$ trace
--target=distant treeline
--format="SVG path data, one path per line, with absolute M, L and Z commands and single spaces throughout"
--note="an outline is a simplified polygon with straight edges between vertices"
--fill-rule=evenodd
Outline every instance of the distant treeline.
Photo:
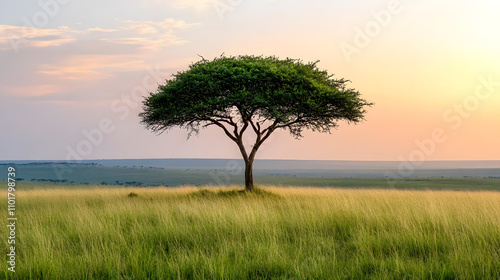
M 98 184 L 99 185 L 115 185 L 126 186 L 143 187 L 160 186 L 160 184 L 146 184 L 141 182 L 133 181 L 128 181 L 124 182 L 116 181 L 113 183 L 109 183 L 104 181 Z M 29 181 L 34 182 L 43 182 L 48 183 L 46 182 L 55 183 L 76 184 L 80 184 L 87 185 L 92 184 L 94 183 L 88 182 L 80 182 L 70 181 L 65 179 L 61 180 L 55 179 L 32 179 Z M 24 179 L 22 178 L 18 178 L 17 181 L 24 181 Z
M 78 163 L 60 162 L 32 162 L 28 163 L 0 163 L 0 166 L 10 166 L 15 165 L 19 166 L 38 165 L 64 165 L 83 166 L 102 166 L 102 164 L 94 163 Z

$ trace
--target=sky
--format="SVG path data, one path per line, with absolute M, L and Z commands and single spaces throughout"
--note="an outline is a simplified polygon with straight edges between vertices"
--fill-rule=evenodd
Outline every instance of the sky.
M 16 1 L 0 0 L 0 160 L 64 160 L 142 158 L 240 158 L 238 147 L 217 128 L 208 128 L 187 140 L 188 131 L 176 128 L 159 135 L 145 129 L 139 118 L 143 97 L 152 92 L 172 74 L 185 69 L 201 57 L 212 58 L 222 55 L 259 55 L 298 58 L 307 62 L 319 60 L 318 67 L 345 79 L 369 101 L 376 104 L 367 111 L 365 122 L 355 125 L 343 123 L 329 134 L 306 132 L 303 139 L 296 140 L 285 131 L 277 131 L 259 150 L 257 158 L 268 159 L 410 161 L 416 163 L 432 160 L 500 160 L 500 33 L 500 2 L 491 0 L 465 1 L 365 0 L 311 1 L 283 0 L 146 0 L 142 1 L 120 0 L 64 0 Z

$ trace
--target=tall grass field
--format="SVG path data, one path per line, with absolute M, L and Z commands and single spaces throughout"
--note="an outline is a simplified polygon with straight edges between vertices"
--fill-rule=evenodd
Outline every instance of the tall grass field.
M 36 189 L 16 191 L 16 214 L 18 218 L 16 230 L 16 273 L 8 272 L 6 263 L 9 246 L 6 241 L 9 229 L 5 226 L 1 226 L 3 264 L 0 279 L 500 279 L 500 192 L 374 190 L 266 187 L 253 194 L 237 192 L 236 187 L 223 189 L 184 187 L 180 188 L 124 188 Z

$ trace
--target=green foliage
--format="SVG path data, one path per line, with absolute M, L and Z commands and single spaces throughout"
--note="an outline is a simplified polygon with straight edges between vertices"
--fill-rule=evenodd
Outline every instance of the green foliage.
M 288 59 L 281 60 L 275 57 L 249 56 L 227 57 L 222 56 L 211 61 L 204 59 L 191 65 L 188 70 L 179 72 L 161 86 L 144 101 L 144 111 L 140 115 L 146 127 L 158 132 L 174 126 L 184 127 L 196 132 L 203 126 L 224 124 L 231 125 L 239 123 L 243 125 L 249 121 L 256 126 L 263 126 L 267 121 L 274 124 L 273 129 L 282 128 L 288 129 L 293 136 L 300 137 L 304 128 L 322 132 L 327 132 L 336 127 L 339 120 L 358 122 L 362 120 L 365 112 L 364 107 L 372 104 L 361 98 L 359 92 L 346 86 L 347 80 L 334 78 L 325 71 L 318 69 L 317 62 L 305 63 L 297 59 Z
M 264 141 L 277 129 L 286 129 L 296 138 L 301 137 L 304 129 L 322 132 L 329 132 L 338 125 L 338 121 L 359 122 L 363 119 L 365 112 L 364 107 L 373 105 L 361 98 L 359 92 L 346 86 L 347 80 L 334 78 L 325 71 L 319 70 L 316 63 L 305 63 L 297 59 L 289 59 L 281 60 L 275 57 L 249 56 L 227 57 L 222 56 L 211 61 L 204 59 L 191 65 L 188 70 L 179 72 L 153 93 L 144 101 L 143 112 L 139 115 L 147 128 L 159 133 L 176 126 L 187 128 L 192 133 L 198 133 L 200 128 L 214 125 L 222 129 L 227 136 L 237 144 L 245 162 L 245 189 L 250 191 L 254 188 L 253 183 L 252 165 L 257 151 Z M 243 133 L 250 127 L 255 133 L 257 139 L 249 152 L 243 144 Z

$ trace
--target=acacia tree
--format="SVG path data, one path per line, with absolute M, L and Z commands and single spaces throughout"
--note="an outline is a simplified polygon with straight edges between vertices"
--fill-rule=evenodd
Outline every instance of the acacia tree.
M 175 74 L 143 101 L 143 112 L 139 115 L 147 129 L 161 133 L 173 127 L 188 128 L 189 134 L 198 133 L 201 128 L 212 126 L 218 127 L 238 146 L 245 163 L 245 190 L 250 191 L 254 188 L 252 168 L 257 151 L 270 135 L 278 129 L 287 129 L 294 138 L 300 138 L 304 129 L 322 132 L 329 132 L 338 126 L 338 122 L 358 123 L 364 119 L 365 107 L 373 105 L 361 98 L 358 91 L 345 87 L 348 80 L 335 78 L 324 71 L 318 69 L 317 62 L 305 63 L 297 59 L 288 59 L 281 60 L 276 57 L 251 56 L 221 57 L 210 60 L 203 59 L 190 65 L 188 69 Z M 253 146 L 246 148 L 242 136 L 248 131 L 253 131 L 255 138 Z

